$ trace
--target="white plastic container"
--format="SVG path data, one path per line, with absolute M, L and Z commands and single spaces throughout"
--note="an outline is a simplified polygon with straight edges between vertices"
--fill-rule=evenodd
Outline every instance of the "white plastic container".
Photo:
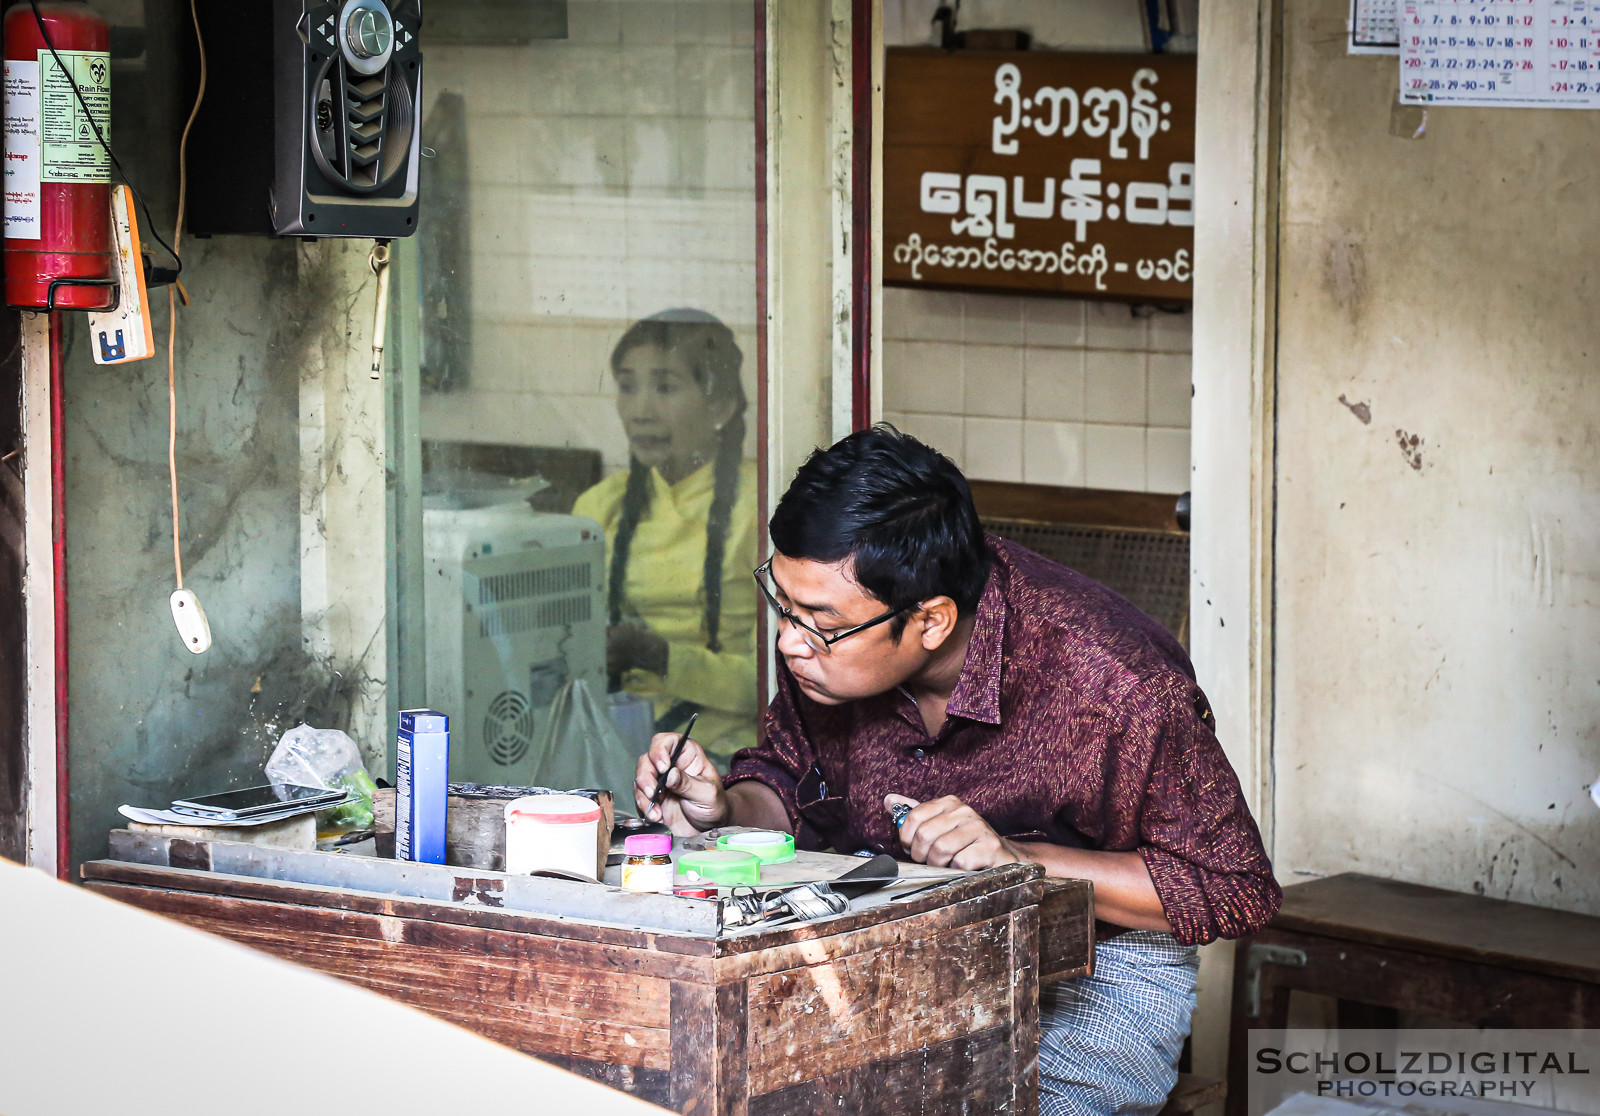
M 560 870 L 596 879 L 598 827 L 602 811 L 597 803 L 581 796 L 556 794 L 528 796 L 513 800 L 505 806 L 506 832 L 506 871 L 511 874 L 530 874 L 537 871 Z

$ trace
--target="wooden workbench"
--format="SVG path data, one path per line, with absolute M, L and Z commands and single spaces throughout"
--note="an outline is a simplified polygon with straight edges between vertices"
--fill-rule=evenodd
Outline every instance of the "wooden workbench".
M 713 903 L 669 896 L 633 895 L 597 885 L 326 853 L 289 852 L 117 831 L 110 859 L 83 865 L 84 880 L 96 891 L 388 994 L 502 1043 L 679 1111 L 708 1114 L 1037 1112 L 1038 983 L 1089 972 L 1093 937 L 1092 894 L 1083 881 L 1044 881 L 1038 867 L 1018 864 L 960 877 L 897 902 L 883 893 L 832 919 L 766 929 L 722 930 Z

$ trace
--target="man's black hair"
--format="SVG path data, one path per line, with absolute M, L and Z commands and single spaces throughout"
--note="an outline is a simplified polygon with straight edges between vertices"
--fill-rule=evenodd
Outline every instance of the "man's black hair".
M 887 423 L 850 434 L 829 448 L 815 450 L 800 469 L 772 515 L 769 526 L 774 549 L 788 557 L 832 563 L 852 557 L 855 579 L 862 589 L 892 608 L 904 609 L 941 594 L 952 598 L 962 616 L 974 612 L 987 581 L 991 560 L 967 481 L 951 459 Z M 903 616 L 892 625 L 897 639 L 904 625 Z

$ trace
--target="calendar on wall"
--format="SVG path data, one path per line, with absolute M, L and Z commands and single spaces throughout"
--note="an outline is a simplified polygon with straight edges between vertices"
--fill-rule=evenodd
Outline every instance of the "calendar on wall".
M 1400 99 L 1407 104 L 1591 108 L 1600 107 L 1600 0 L 1400 0 Z
M 1400 0 L 1351 0 L 1347 27 L 1349 35 L 1348 54 L 1399 54 L 1398 25 L 1398 11 Z

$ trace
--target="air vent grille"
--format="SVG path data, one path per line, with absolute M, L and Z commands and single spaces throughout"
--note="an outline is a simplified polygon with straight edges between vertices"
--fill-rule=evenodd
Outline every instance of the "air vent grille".
M 535 727 L 535 715 L 529 700 L 518 691 L 505 691 L 492 700 L 484 722 L 483 737 L 485 748 L 494 762 L 502 766 L 511 766 L 525 757 L 532 743 Z
M 572 564 L 483 577 L 479 582 L 478 605 L 487 605 L 589 589 L 592 583 L 592 566 L 587 563 Z
M 588 595 L 557 598 L 503 607 L 480 615 L 480 635 L 484 638 L 492 638 L 540 628 L 557 627 L 585 622 L 592 617 L 592 598 Z

